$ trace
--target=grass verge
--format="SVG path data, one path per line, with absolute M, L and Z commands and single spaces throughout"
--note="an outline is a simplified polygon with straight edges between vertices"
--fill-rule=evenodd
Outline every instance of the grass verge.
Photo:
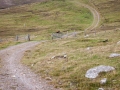
M 63 88 L 65 90 L 95 90 L 101 87 L 105 89 L 105 90 L 109 89 L 118 90 L 120 89 L 120 84 L 119 86 L 120 80 L 120 74 L 119 67 L 120 69 L 119 57 L 115 58 L 109 58 L 109 55 L 114 52 L 115 53 L 120 53 L 120 45 L 115 44 L 119 41 L 119 38 L 117 37 L 120 37 L 120 31 L 107 31 L 106 33 L 102 32 L 97 35 L 96 36 L 92 35 L 87 38 L 82 38 L 81 36 L 75 37 L 77 38 L 67 39 L 55 40 L 47 42 L 42 43 L 39 45 L 33 50 L 26 51 L 24 58 L 22 59 L 22 63 L 23 63 L 28 66 L 36 73 L 40 75 L 44 78 L 48 80 L 49 77 L 49 79 L 51 84 L 55 85 L 57 89 L 58 86 L 59 87 Z M 109 65 L 115 67 L 116 69 L 114 72 L 102 73 L 95 79 L 87 79 L 85 76 L 86 71 L 90 68 L 97 66 L 99 65 Z M 107 83 L 103 85 L 99 83 L 102 78 L 107 78 Z M 66 54 L 67 56 L 67 58 L 60 57 Z M 108 43 L 103 41 L 107 39 L 108 39 Z M 54 59 L 52 58 L 55 57 Z M 89 46 L 89 50 L 88 48 Z

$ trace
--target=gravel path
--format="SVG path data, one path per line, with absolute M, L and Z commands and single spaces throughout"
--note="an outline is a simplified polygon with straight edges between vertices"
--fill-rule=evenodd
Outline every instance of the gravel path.
M 58 90 L 56 89 L 52 86 L 48 85 L 46 81 L 41 79 L 42 78 L 38 78 L 37 75 L 32 72 L 31 71 L 31 70 L 21 64 L 20 61 L 22 57 L 23 56 L 25 51 L 30 49 L 36 45 L 40 43 L 41 42 L 29 42 L 25 43 L 18 45 L 10 47 L 0 51 L 0 56 L 2 60 L 4 65 L 1 70 L 0 77 L 0 90 L 2 89 L 3 90 Z

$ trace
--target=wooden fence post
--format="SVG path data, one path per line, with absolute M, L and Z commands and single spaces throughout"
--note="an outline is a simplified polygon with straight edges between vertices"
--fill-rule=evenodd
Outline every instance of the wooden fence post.
M 53 36 L 53 32 L 51 35 L 51 39 L 53 40 L 54 39 Z
M 17 34 L 16 36 L 16 40 L 17 42 L 19 38 Z
M 30 41 L 30 35 L 28 33 L 27 37 L 27 41 Z
M 74 35 L 76 38 L 76 31 L 74 29 Z

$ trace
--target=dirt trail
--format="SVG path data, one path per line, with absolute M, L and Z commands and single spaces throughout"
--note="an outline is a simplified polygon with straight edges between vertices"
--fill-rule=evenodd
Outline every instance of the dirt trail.
M 77 5 L 82 6 L 89 9 L 93 15 L 93 19 L 94 18 L 92 23 L 89 27 L 85 29 L 85 32 L 89 32 L 91 30 L 96 29 L 99 24 L 100 20 L 100 15 L 98 11 L 94 8 L 93 7 L 86 4 L 80 3 L 79 1 L 75 1 L 72 3 L 75 3 Z
M 89 9 L 92 13 L 93 15 L 94 20 L 93 21 L 92 25 L 86 29 L 85 28 L 85 32 L 87 30 L 91 30 L 96 29 L 99 24 L 100 20 L 100 16 L 97 10 L 90 6 L 84 4 L 80 4 L 82 5 Z
M 31 70 L 21 64 L 20 61 L 22 57 L 23 56 L 25 51 L 30 49 L 36 45 L 40 43 L 41 42 L 29 42 L 25 43 L 18 45 L 10 47 L 0 51 L 0 56 L 2 60 L 4 65 L 1 70 L 2 70 L 0 74 L 0 90 L 2 89 L 3 90 L 58 90 L 56 89 L 52 86 L 48 85 L 46 81 L 41 79 L 42 78 L 38 78 L 37 75 L 32 72 L 31 71 Z

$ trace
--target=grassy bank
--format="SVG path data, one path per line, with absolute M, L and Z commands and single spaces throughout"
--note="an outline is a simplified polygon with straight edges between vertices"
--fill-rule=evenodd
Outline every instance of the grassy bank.
M 6 42 L 1 42 L 0 45 L 0 50 L 3 49 L 4 49 L 10 46 L 16 45 L 24 42 L 11 41 L 4 41 Z

